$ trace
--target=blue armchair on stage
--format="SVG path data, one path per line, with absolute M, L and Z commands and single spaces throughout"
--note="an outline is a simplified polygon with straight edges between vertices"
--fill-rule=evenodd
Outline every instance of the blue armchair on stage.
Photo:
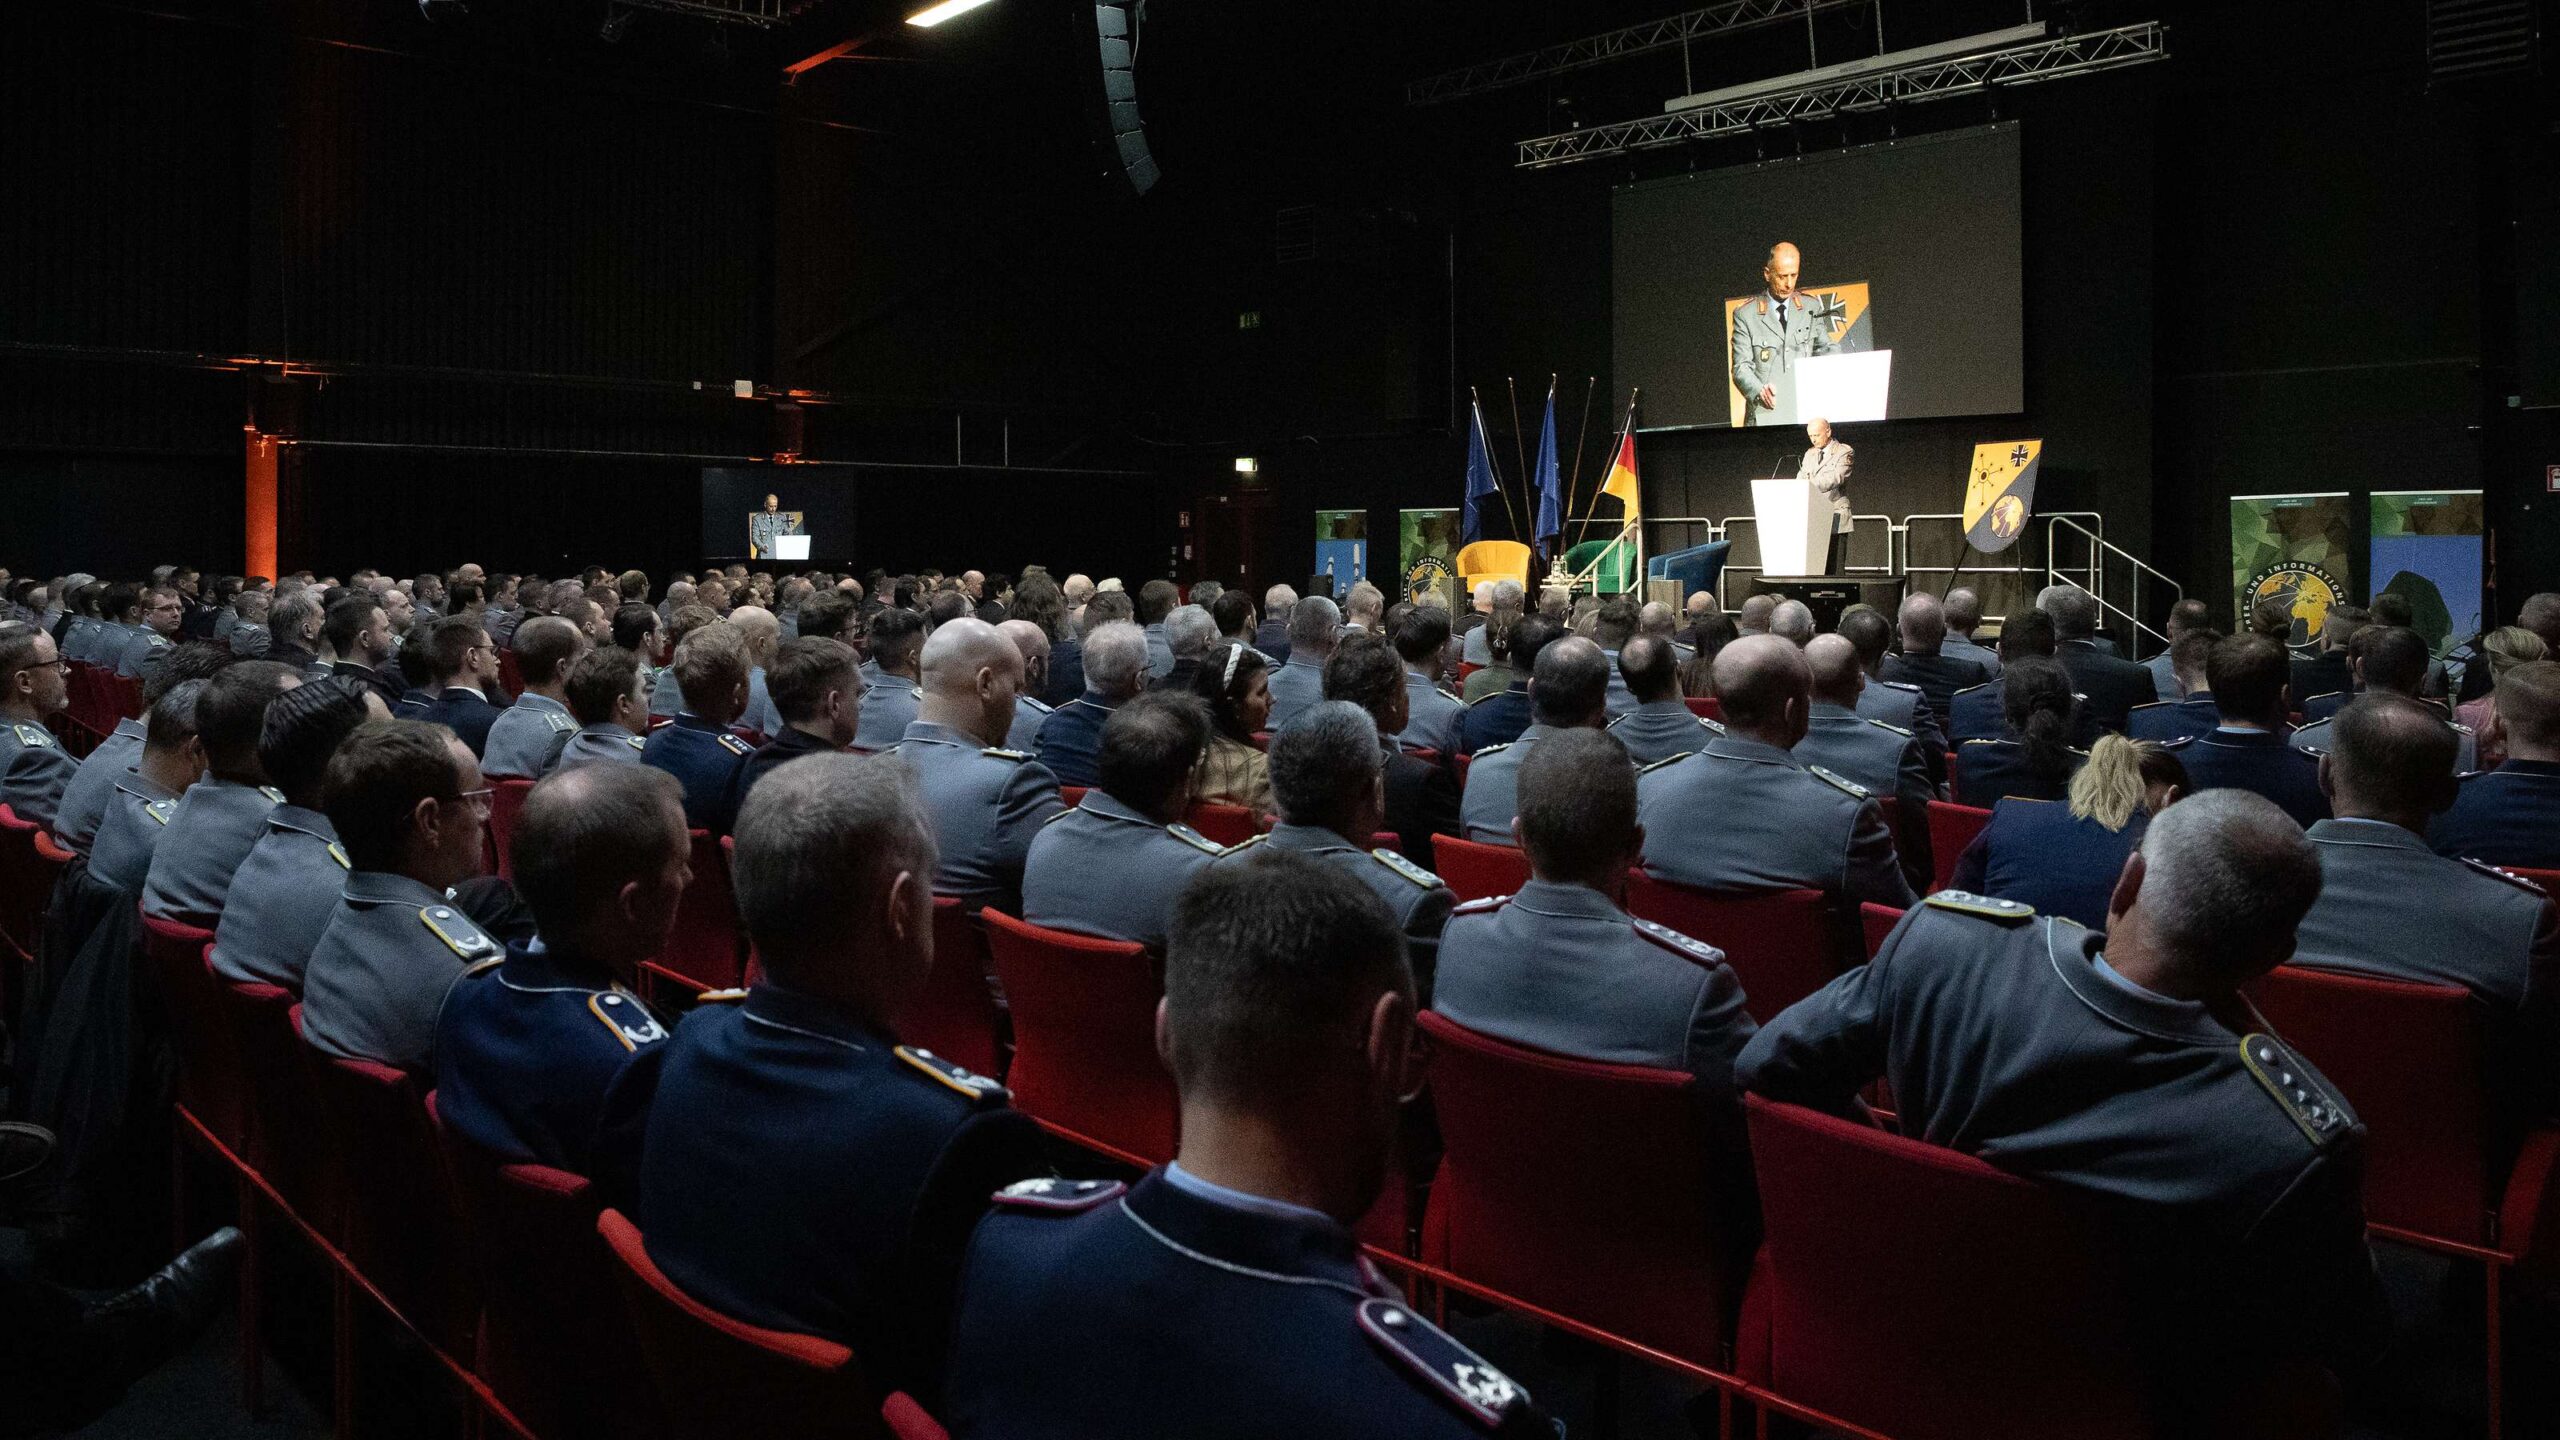
M 1651 557 L 1647 560 L 1646 573 L 1648 579 L 1675 579 L 1681 582 L 1684 596 L 1704 591 L 1711 593 L 1716 591 L 1731 548 L 1731 541 L 1713 541 L 1685 549 Z

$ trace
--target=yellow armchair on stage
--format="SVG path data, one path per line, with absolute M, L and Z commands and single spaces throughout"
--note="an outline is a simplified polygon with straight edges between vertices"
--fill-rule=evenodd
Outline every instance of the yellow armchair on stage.
M 1477 541 L 1462 548 L 1454 559 L 1462 584 L 1461 600 L 1480 582 L 1510 579 L 1526 588 L 1532 557 L 1531 547 L 1521 542 L 1504 540 Z

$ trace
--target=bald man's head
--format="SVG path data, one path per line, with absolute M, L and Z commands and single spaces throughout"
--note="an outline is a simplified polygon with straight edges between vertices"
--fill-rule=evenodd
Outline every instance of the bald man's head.
M 1741 635 L 1768 634 L 1770 629 L 1771 618 L 1778 602 L 1777 597 L 1767 594 L 1756 594 L 1746 598 L 1736 615 L 1736 628 Z
M 1027 666 L 1037 659 L 1044 664 L 1051 645 L 1046 634 L 1037 623 L 1026 620 L 1006 620 L 995 627 L 998 633 L 1014 644 Z
M 1591 639 L 1569 635 L 1541 647 L 1534 660 L 1530 694 L 1536 723 L 1553 728 L 1596 727 L 1605 723 L 1609 659 Z
M 1764 263 L 1763 277 L 1770 293 L 1774 298 L 1784 299 L 1793 295 L 1800 279 L 1801 257 L 1799 250 L 1793 243 L 1782 241 L 1772 246 Z
M 1946 629 L 1946 618 L 1939 600 L 1924 593 L 1909 595 L 1899 611 L 1899 627 L 1903 647 L 1906 653 L 1935 653 L 1943 641 Z
M 1804 735 L 1812 679 L 1802 651 L 1796 645 L 1775 636 L 1744 636 L 1724 648 L 1714 660 L 1712 674 L 1727 730 L 1789 749 Z
M 1864 687 L 1865 672 L 1855 646 L 1837 633 L 1818 636 L 1808 643 L 1803 652 L 1811 677 L 1811 698 L 1816 701 L 1854 708 Z
M 1978 594 L 1969 588 L 1959 587 L 1948 591 L 1942 606 L 1942 617 L 1947 627 L 1970 637 L 1983 618 Z
M 1779 602 L 1771 612 L 1768 624 L 1768 633 L 1800 646 L 1815 636 L 1816 626 L 1812 611 L 1802 600 L 1786 599 Z
M 1679 699 L 1679 667 L 1677 654 L 1669 638 L 1648 632 L 1632 638 L 1619 654 L 1619 667 L 1630 691 L 1639 703 L 1653 703 Z
M 983 621 L 964 616 L 937 627 L 926 640 L 920 662 L 922 696 L 917 719 L 963 730 L 990 746 L 1001 744 L 1009 731 L 1024 675 L 1024 659 L 1014 642 Z

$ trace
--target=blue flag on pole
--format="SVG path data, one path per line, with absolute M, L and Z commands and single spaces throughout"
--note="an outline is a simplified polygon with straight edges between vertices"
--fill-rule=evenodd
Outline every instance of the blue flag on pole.
M 1536 457 L 1533 479 L 1538 495 L 1534 537 L 1540 559 L 1549 558 L 1548 541 L 1560 539 L 1562 502 L 1557 456 L 1554 390 L 1552 384 L 1547 399 L 1541 437 Z
M 1498 487 L 1490 460 L 1480 403 L 1471 403 L 1471 429 L 1466 464 L 1466 476 L 1462 520 L 1462 542 L 1471 544 L 1483 538 L 1482 501 L 1498 494 Z

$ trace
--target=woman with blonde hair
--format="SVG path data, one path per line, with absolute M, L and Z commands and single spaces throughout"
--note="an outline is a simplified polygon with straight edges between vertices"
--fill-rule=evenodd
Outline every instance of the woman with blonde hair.
M 2550 658 L 2545 641 L 2535 632 L 2519 626 L 2505 626 L 2488 633 L 2480 643 L 2492 677 L 2492 691 L 2457 707 L 2456 720 L 2475 734 L 2478 769 L 2485 771 L 2497 768 L 2506 755 L 2505 735 L 2498 714 L 2496 684 L 2517 665 Z
M 1957 860 L 1951 888 L 2025 902 L 2040 913 L 2064 916 L 2096 930 L 2106 927 L 2110 897 L 2127 857 L 2138 847 L 2150 817 L 2184 794 L 2189 780 L 2173 749 L 2112 734 L 2101 737 L 2070 781 L 2064 801 L 2008 797 L 1994 805 L 1990 821 Z

